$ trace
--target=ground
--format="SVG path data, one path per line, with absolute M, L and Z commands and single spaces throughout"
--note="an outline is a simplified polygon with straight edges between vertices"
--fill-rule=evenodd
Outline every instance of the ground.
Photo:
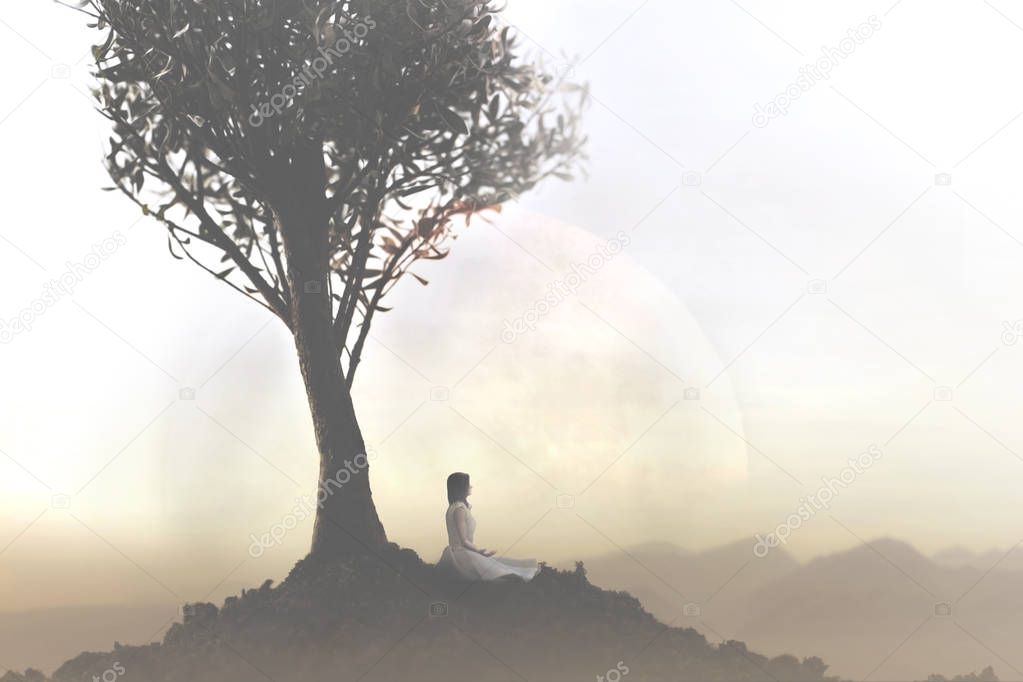
M 457 583 L 446 578 L 412 552 L 390 545 L 379 553 L 325 563 L 308 557 L 297 564 L 283 583 L 275 587 L 270 583 L 227 599 L 220 609 L 212 604 L 186 604 L 183 622 L 171 626 L 162 642 L 143 646 L 114 646 L 113 651 L 81 654 L 54 672 L 52 682 L 177 681 L 202 682 L 360 680 L 528 681 L 577 679 L 620 680 L 729 680 L 825 680 L 826 665 L 816 658 L 800 661 L 789 655 L 770 659 L 749 651 L 741 642 L 710 643 L 696 630 L 670 627 L 659 622 L 627 593 L 602 590 L 590 584 L 580 563 L 574 571 L 558 571 L 545 566 L 532 582 Z M 24 676 L 10 674 L 0 682 L 32 680 L 31 673 Z

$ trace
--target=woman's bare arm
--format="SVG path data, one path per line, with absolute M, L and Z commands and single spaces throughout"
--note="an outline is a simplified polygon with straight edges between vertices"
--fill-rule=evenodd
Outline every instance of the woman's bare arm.
M 468 538 L 467 521 L 467 512 L 465 508 L 461 507 L 457 507 L 454 512 L 455 516 L 456 526 L 462 546 L 467 549 L 488 556 L 493 554 L 484 549 L 476 547 Z

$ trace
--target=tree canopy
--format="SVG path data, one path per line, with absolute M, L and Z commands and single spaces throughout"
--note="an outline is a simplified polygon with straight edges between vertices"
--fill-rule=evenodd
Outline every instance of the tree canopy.
M 107 36 L 95 49 L 100 110 L 113 124 L 106 164 L 116 187 L 167 228 L 169 249 L 178 258 L 191 260 L 291 325 L 294 296 L 326 289 L 330 297 L 335 341 L 350 386 L 375 312 L 386 310 L 385 297 L 406 273 L 426 283 L 412 268 L 419 261 L 446 257 L 457 221 L 505 203 L 549 176 L 570 179 L 584 155 L 577 115 L 586 100 L 586 90 L 521 57 L 512 27 L 503 26 L 492 0 L 84 0 L 81 7 Z M 282 240 L 283 216 L 295 202 L 303 202 L 303 219 L 325 234 L 324 281 L 290 282 Z

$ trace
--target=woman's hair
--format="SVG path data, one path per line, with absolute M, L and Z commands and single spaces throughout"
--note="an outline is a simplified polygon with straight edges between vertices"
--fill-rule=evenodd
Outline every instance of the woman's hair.
M 470 479 L 468 474 L 460 472 L 454 472 L 447 479 L 447 496 L 449 504 L 460 501 L 466 504 L 470 485 Z

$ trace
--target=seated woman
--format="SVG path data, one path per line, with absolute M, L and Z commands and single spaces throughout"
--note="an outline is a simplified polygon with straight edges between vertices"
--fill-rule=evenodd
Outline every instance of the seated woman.
M 490 581 L 508 577 L 519 578 L 527 582 L 537 575 L 539 568 L 535 560 L 517 560 L 494 556 L 495 552 L 478 547 L 474 543 L 476 522 L 471 513 L 471 506 L 466 499 L 472 491 L 468 474 L 457 472 L 448 476 L 447 485 L 449 506 L 445 516 L 449 543 L 444 550 L 437 567 L 454 577 L 470 581 Z

